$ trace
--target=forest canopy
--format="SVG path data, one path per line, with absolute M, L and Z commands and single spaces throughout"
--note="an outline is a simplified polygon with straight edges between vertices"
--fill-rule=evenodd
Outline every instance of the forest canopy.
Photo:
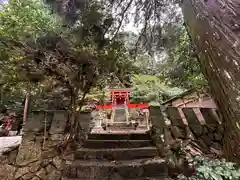
M 30 86 L 32 96 L 37 96 L 33 99 L 41 99 L 38 105 L 43 101 L 49 103 L 49 98 L 52 99 L 51 103 L 60 99 L 68 100 L 77 90 L 79 98 L 93 87 L 97 87 L 101 89 L 105 88 L 112 79 L 117 78 L 124 84 L 128 86 L 133 86 L 139 96 L 144 93 L 144 88 L 139 88 L 136 84 L 143 84 L 140 87 L 148 86 L 144 80 L 141 82 L 135 75 L 141 76 L 150 75 L 157 79 L 160 96 L 165 94 L 166 89 L 171 92 L 172 87 L 181 87 L 182 90 L 171 93 L 167 93 L 166 97 L 170 97 L 181 92 L 185 89 L 198 85 L 198 80 L 201 76 L 199 71 L 189 56 L 189 42 L 186 36 L 182 37 L 183 27 L 178 23 L 173 24 L 172 34 L 168 34 L 170 27 L 163 23 L 161 29 L 165 28 L 165 41 L 167 42 L 161 44 L 161 48 L 154 50 L 154 54 L 151 54 L 142 38 L 141 46 L 137 45 L 140 39 L 138 33 L 126 30 L 121 28 L 115 29 L 117 21 L 116 12 L 110 11 L 106 11 L 107 4 L 100 1 L 89 1 L 87 4 L 82 1 L 74 1 L 76 4 L 67 3 L 51 1 L 29 0 L 22 2 L 20 1 L 11 0 L 3 4 L 0 16 L 1 27 L 0 31 L 1 39 L 1 70 L 2 100 L 6 103 L 12 103 L 11 98 L 15 97 L 21 99 L 27 94 Z M 182 68 L 181 72 L 186 75 L 181 75 L 183 84 L 176 84 L 180 81 L 173 73 L 180 68 Z M 88 78 L 84 73 L 84 66 L 92 66 L 92 73 Z M 184 65 L 184 58 L 188 59 L 192 66 Z M 167 58 L 160 58 L 163 53 L 167 54 Z M 148 87 L 150 92 L 157 88 L 155 87 Z M 98 76 L 98 80 L 92 83 L 93 78 Z M 149 98 L 154 101 L 161 101 L 162 98 L 153 99 Z M 64 93 L 64 98 L 56 97 Z M 90 64 L 82 59 L 91 60 Z M 106 78 L 109 72 L 112 78 Z M 185 71 L 185 67 L 193 69 Z M 80 85 L 79 81 L 83 81 L 87 81 Z M 67 47 L 63 50 L 60 46 Z M 181 67 L 176 67 L 176 65 L 181 65 Z M 48 92 L 53 88 L 53 92 Z M 151 96 L 156 98 L 156 94 Z

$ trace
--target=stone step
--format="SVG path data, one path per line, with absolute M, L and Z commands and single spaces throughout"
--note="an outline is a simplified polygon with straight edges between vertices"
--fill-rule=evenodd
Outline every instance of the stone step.
M 134 126 L 124 126 L 126 127 L 120 126 L 118 127 L 114 126 L 110 126 L 105 129 L 107 130 L 147 130 L 147 127 L 145 126 L 139 126 L 135 128 Z
M 88 148 L 78 149 L 75 153 L 75 159 L 88 160 L 94 159 L 105 160 L 128 160 L 142 158 L 153 158 L 158 156 L 158 152 L 156 147 L 143 147 L 141 148 L 126 148 L 106 149 L 86 149 Z
M 86 148 L 102 149 L 103 148 L 136 148 L 143 147 L 152 146 L 152 144 L 151 140 L 89 140 L 89 139 L 85 141 L 83 147 Z
M 127 178 L 123 178 L 117 175 L 116 174 L 116 178 L 114 175 L 111 177 L 106 177 L 105 179 L 101 179 L 95 178 L 97 179 L 90 179 L 93 180 L 169 180 L 169 178 L 166 178 L 166 175 L 151 177 L 146 177 L 130 178 L 131 179 Z M 62 178 L 62 180 L 87 180 L 84 178 Z
M 64 168 L 63 175 L 64 177 L 73 178 L 97 180 L 107 180 L 111 179 L 112 173 L 116 174 L 123 179 L 129 180 L 132 178 L 148 177 L 157 176 L 163 176 L 167 175 L 167 168 L 165 163 L 164 160 L 157 158 L 159 159 L 141 159 L 125 161 L 111 161 L 113 162 L 107 161 L 94 160 L 88 161 L 82 161 L 78 160 L 73 162 L 73 163 L 68 165 Z
M 115 121 L 114 120 L 113 125 L 108 124 L 107 128 L 108 127 L 132 127 L 132 125 L 131 124 L 127 124 L 127 122 L 126 121 L 122 122 L 119 122 Z
M 140 133 L 142 134 L 138 133 L 124 134 L 117 134 L 107 133 L 103 134 L 97 133 L 92 133 L 88 135 L 88 139 L 105 140 L 149 140 L 151 139 L 149 134 L 147 133 Z

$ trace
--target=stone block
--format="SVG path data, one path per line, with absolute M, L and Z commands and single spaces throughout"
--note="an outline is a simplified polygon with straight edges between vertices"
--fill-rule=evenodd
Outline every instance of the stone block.
M 58 150 L 57 152 L 56 148 L 52 148 L 48 149 L 42 152 L 42 158 L 45 159 L 52 158 L 59 155 Z
M 35 175 L 35 173 L 28 173 L 24 175 L 20 178 L 22 179 L 25 180 L 32 180 L 32 179 Z
M 42 180 L 38 177 L 36 176 L 31 179 L 33 180 Z
M 39 178 L 44 179 L 46 179 L 46 172 L 43 168 L 39 170 L 36 174 Z
M 210 132 L 207 126 L 205 125 L 203 126 L 203 130 L 202 134 L 205 135 L 209 133 Z
M 45 116 L 44 112 L 34 112 L 30 114 L 23 128 L 23 132 L 43 132 L 44 128 L 44 120 Z
M 166 107 L 166 112 L 168 116 L 168 117 L 171 121 L 171 124 L 176 126 L 180 126 L 183 127 L 184 125 L 183 120 L 181 116 L 177 107 L 168 107 L 167 109 Z
M 199 139 L 198 138 L 197 143 L 205 153 L 207 151 L 209 150 L 209 146 L 207 146 L 203 139 Z
M 203 133 L 203 126 L 201 125 L 193 125 L 189 126 L 192 132 L 196 137 L 200 137 Z
M 18 168 L 15 175 L 15 179 L 17 179 L 29 173 L 29 168 L 27 165 L 26 167 Z
M 51 172 L 56 170 L 56 168 L 52 165 L 50 164 L 46 166 L 45 169 L 47 174 L 51 173 Z
M 58 156 L 53 158 L 53 163 L 52 161 L 53 164 L 58 170 L 62 168 L 62 159 Z
M 209 124 L 213 124 L 218 125 L 219 123 L 218 119 L 219 119 L 216 114 L 215 112 L 214 114 L 214 109 L 210 108 L 201 108 L 200 110 L 205 120 L 206 124 L 211 125 Z
M 211 137 L 204 135 L 206 136 L 202 136 L 201 139 L 203 139 L 204 142 L 208 147 L 211 146 L 212 142 Z
M 41 160 L 37 161 L 33 163 L 29 164 L 29 172 L 35 173 L 36 172 L 40 169 L 41 161 L 39 161 Z
M 223 138 L 223 134 L 219 132 L 215 132 L 217 133 L 214 133 L 214 140 L 217 141 L 221 141 Z
M 20 147 L 18 153 L 16 160 L 16 164 L 19 166 L 25 166 L 29 164 L 37 161 L 41 159 L 41 153 L 42 155 L 41 147 L 32 141 L 28 142 L 24 142 L 24 140 Z
M 3 180 L 13 180 L 13 176 L 15 169 L 15 167 L 10 165 L 4 164 L 6 165 L 0 165 L 0 179 Z
M 171 131 L 174 138 L 184 138 L 185 137 L 185 133 L 184 130 L 177 126 L 173 126 L 175 125 L 171 126 L 169 127 L 171 127 Z
M 61 178 L 61 172 L 56 170 L 52 170 L 54 171 L 49 172 L 47 176 L 46 177 L 47 180 L 60 180 Z
M 163 128 L 165 124 L 162 113 L 161 112 L 160 107 L 156 107 L 152 106 L 149 108 L 150 112 L 150 119 L 152 123 L 153 126 L 157 128 Z
M 68 112 L 66 111 L 55 111 L 53 117 L 52 122 L 49 132 L 51 134 L 60 134 L 64 133 L 64 129 L 65 130 L 68 119 Z
M 194 125 L 201 125 L 201 124 L 193 108 L 182 108 L 182 110 L 185 116 L 189 126 Z
M 90 127 L 92 116 L 91 118 L 91 113 L 87 112 L 79 112 L 77 117 L 78 119 L 79 124 L 82 128 L 88 132 L 90 132 Z
M 11 151 L 8 156 L 9 165 L 10 164 L 15 164 L 17 155 L 18 154 L 18 150 L 17 149 L 12 151 Z

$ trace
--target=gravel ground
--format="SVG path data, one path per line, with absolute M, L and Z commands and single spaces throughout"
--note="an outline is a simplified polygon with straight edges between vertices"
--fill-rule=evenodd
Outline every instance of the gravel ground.
M 20 136 L 10 136 L 6 137 L 0 137 L 0 154 L 5 151 L 9 149 L 8 148 L 12 147 L 13 146 L 19 145 L 21 142 L 22 137 Z

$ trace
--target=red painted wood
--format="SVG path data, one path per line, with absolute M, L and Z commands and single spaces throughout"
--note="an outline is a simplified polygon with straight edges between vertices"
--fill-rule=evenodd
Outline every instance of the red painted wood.
M 128 104 L 128 108 L 137 108 L 137 107 L 141 109 L 143 108 L 147 108 L 150 106 L 147 104 Z M 95 107 L 98 109 L 111 109 L 114 107 L 111 105 L 99 105 Z

